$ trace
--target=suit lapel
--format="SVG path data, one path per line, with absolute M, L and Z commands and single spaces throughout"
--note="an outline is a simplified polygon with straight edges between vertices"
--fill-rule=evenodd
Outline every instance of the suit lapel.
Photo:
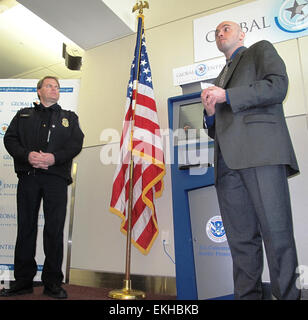
M 214 81 L 214 85 L 217 86 L 218 86 L 219 82 L 223 72 L 224 68 L 223 68 L 217 77 Z
M 234 59 L 233 59 L 228 71 L 225 78 L 223 88 L 227 88 L 226 87 L 235 69 L 241 58 L 243 53 L 246 49 L 245 47 L 244 47 L 239 50 L 239 51 L 236 55 Z

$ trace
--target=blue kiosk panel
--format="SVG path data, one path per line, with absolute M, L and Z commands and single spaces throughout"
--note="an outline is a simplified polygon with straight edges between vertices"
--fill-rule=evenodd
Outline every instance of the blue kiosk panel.
M 172 97 L 168 99 L 168 108 L 169 128 L 171 129 L 170 140 L 170 144 L 171 150 L 174 150 L 171 169 L 173 200 L 174 237 L 175 243 L 176 273 L 177 299 L 198 299 L 194 260 L 193 245 L 189 208 L 188 191 L 194 189 L 203 187 L 209 185 L 213 185 L 214 181 L 214 171 L 212 167 L 207 168 L 206 174 L 202 175 L 190 175 L 190 169 L 184 170 L 179 169 L 178 149 L 179 145 L 175 144 L 175 138 L 173 133 L 180 127 L 174 123 L 174 113 L 179 111 L 175 109 L 175 104 L 185 104 L 190 102 L 194 103 L 200 101 L 200 92 L 196 93 Z
M 194 190 L 198 193 L 202 188 L 214 185 L 214 170 L 213 166 L 214 142 L 206 134 L 203 129 L 203 107 L 201 103 L 201 92 L 194 93 L 168 98 L 168 116 L 170 132 L 170 149 L 173 156 L 171 168 L 173 203 L 174 239 L 175 246 L 176 274 L 177 298 L 181 300 L 200 299 L 200 295 L 198 295 L 198 279 L 204 275 L 196 275 L 196 270 L 195 263 L 197 243 L 196 237 L 191 230 L 193 230 L 191 222 L 191 215 L 189 201 Z M 229 289 L 227 289 L 227 293 L 219 297 L 215 296 L 210 296 L 209 298 L 230 299 Z M 229 269 L 231 258 L 228 258 L 227 267 L 228 278 L 226 282 L 230 283 L 229 278 Z M 215 248 L 215 244 L 211 245 L 206 241 L 207 247 Z M 204 205 L 201 201 L 201 217 Z M 197 257 L 202 269 L 202 260 Z M 206 286 L 215 286 L 215 284 L 209 284 L 206 281 Z M 217 274 L 217 270 L 213 270 L 213 274 Z M 199 287 L 205 285 L 199 283 Z M 211 271 L 207 274 L 211 276 Z M 221 292 L 226 292 L 224 288 Z M 231 286 L 227 284 L 228 288 Z

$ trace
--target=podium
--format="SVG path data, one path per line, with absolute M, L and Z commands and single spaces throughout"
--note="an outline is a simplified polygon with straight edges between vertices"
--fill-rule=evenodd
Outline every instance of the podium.
M 173 210 L 176 275 L 177 298 L 181 300 L 224 299 L 233 299 L 232 259 L 220 215 L 214 182 L 214 141 L 209 138 L 203 128 L 203 107 L 201 101 L 201 92 L 197 92 L 168 98 L 168 116 L 170 132 L 171 167 Z

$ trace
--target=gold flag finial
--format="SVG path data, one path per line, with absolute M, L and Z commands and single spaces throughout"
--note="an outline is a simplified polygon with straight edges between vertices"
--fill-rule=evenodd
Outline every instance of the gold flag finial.
M 139 1 L 139 5 L 138 2 L 135 4 L 132 10 L 132 12 L 136 12 L 134 11 L 139 10 L 139 14 L 142 15 L 143 13 L 143 9 L 145 8 L 149 8 L 149 4 L 148 1 Z

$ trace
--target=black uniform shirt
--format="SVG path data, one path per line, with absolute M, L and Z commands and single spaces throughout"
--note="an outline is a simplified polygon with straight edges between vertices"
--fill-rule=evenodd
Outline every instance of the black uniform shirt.
M 37 106 L 37 108 L 38 112 L 41 119 L 41 123 L 39 131 L 38 140 L 37 151 L 41 151 L 46 152 L 48 144 L 50 133 L 50 123 L 51 117 L 53 110 L 52 106 L 48 107 L 43 106 L 42 104 L 41 104 Z

